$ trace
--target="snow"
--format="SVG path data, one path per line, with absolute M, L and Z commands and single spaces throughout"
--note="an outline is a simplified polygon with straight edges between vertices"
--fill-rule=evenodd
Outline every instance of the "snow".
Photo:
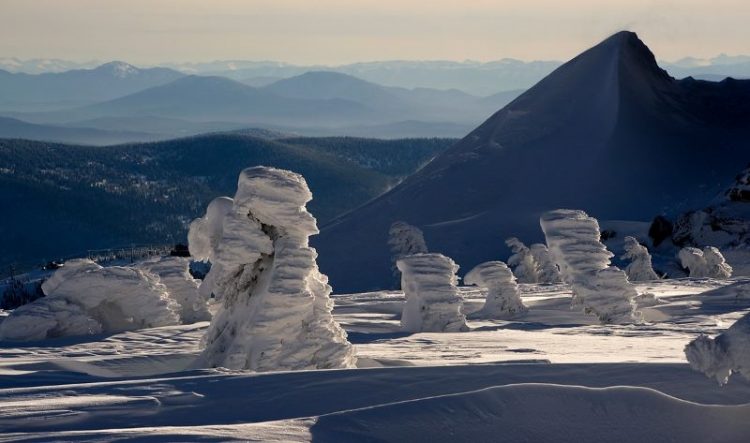
M 681 249 L 677 255 L 683 268 L 688 268 L 690 277 L 729 278 L 733 271 L 731 266 L 727 264 L 721 252 L 715 247 L 707 246 L 702 250 L 692 247 L 686 247 Z
M 189 265 L 190 261 L 188 258 L 167 256 L 141 262 L 138 267 L 159 277 L 160 282 L 165 285 L 170 297 L 180 305 L 179 315 L 182 323 L 186 324 L 210 320 L 211 315 L 208 309 L 208 299 L 198 293 L 199 282 L 193 278 L 189 272 Z
M 546 244 L 536 243 L 530 246 L 530 251 L 537 265 L 538 282 L 541 283 L 553 284 L 561 282 L 561 279 L 559 269 L 552 259 Z
M 505 242 L 507 246 L 511 249 L 513 253 L 508 260 L 508 265 L 513 268 L 513 273 L 520 283 L 536 283 L 539 281 L 538 268 L 535 258 L 528 247 L 515 237 L 509 237 Z
M 520 297 L 520 292 L 514 276 L 506 264 L 501 261 L 492 261 L 480 264 L 470 271 L 464 278 L 464 283 L 468 285 L 474 285 L 488 289 L 487 297 L 483 308 L 474 314 L 474 317 L 485 318 L 502 318 L 511 317 L 525 313 L 526 309 Z
M 399 259 L 405 256 L 420 253 L 427 253 L 428 249 L 422 231 L 418 228 L 402 221 L 397 221 L 392 224 L 389 230 L 389 235 L 388 242 L 391 252 L 392 262 L 392 266 L 394 277 L 399 278 L 400 274 L 396 264 Z
M 406 298 L 401 319 L 403 330 L 411 332 L 452 332 L 468 330 L 465 315 L 461 312 L 462 300 L 456 289 L 458 265 L 449 258 L 441 254 L 433 253 L 424 253 L 405 256 L 397 261 L 397 265 L 402 274 L 402 282 L 401 286 L 405 294 Z
M 204 339 L 206 346 L 196 366 L 262 371 L 341 368 L 353 367 L 356 358 L 343 330 L 334 320 L 331 314 L 333 303 L 326 277 L 319 272 L 316 262 L 317 252 L 308 245 L 309 237 L 318 232 L 315 218 L 304 208 L 312 195 L 303 177 L 290 171 L 264 167 L 254 167 L 242 170 L 231 209 L 221 208 L 222 220 L 210 205 L 206 216 L 192 224 L 190 236 L 213 264 L 205 280 L 212 285 L 212 291 L 222 303 L 213 319 Z M 205 245 L 211 245 L 211 250 L 202 250 Z M 223 199 L 222 206 L 231 200 Z M 221 222 L 221 230 L 215 227 Z
M 46 296 L 13 311 L 0 325 L 0 340 L 23 340 L 30 341 L 56 337 L 118 332 L 128 330 L 177 324 L 179 320 L 179 308 L 157 276 L 137 269 L 115 266 L 105 268 L 87 259 L 67 261 L 64 266 L 56 271 L 42 286 Z
M 714 378 L 721 384 L 726 384 L 733 373 L 739 373 L 750 380 L 750 314 L 746 314 L 724 332 L 713 339 L 702 335 L 690 343 L 685 349 L 686 356 L 692 367 L 698 371 L 703 372 L 706 376 Z
M 635 298 L 638 294 L 629 282 L 625 273 L 618 268 L 610 265 L 610 260 L 613 256 L 600 241 L 600 230 L 596 219 L 579 210 L 560 209 L 542 214 L 540 222 L 546 238 L 552 258 L 559 267 L 563 280 L 573 286 L 574 297 L 573 304 L 582 306 L 584 311 L 596 315 L 602 323 L 619 323 L 636 322 L 640 320 L 640 313 L 636 310 Z
M 625 269 L 629 281 L 646 281 L 658 279 L 658 275 L 653 271 L 651 256 L 647 248 L 639 243 L 633 236 L 626 236 L 624 239 L 624 247 L 625 253 L 620 259 L 631 261 Z

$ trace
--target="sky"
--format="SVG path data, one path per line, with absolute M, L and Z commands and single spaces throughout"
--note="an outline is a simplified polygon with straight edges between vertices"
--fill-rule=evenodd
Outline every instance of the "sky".
M 144 64 L 235 59 L 246 60 L 273 60 L 299 64 L 340 64 L 361 61 L 386 60 L 470 60 L 489 61 L 508 57 L 526 60 L 566 60 L 618 30 L 635 30 L 660 60 L 675 60 L 686 56 L 709 57 L 724 53 L 733 55 L 750 53 L 750 0 L 354 0 L 0 0 L 0 57 L 37 58 L 56 58 L 79 61 L 115 59 Z

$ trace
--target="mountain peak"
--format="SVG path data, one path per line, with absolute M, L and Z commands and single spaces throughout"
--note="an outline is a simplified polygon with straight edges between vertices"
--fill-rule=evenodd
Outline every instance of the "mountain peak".
M 112 61 L 98 66 L 95 70 L 112 73 L 111 74 L 118 78 L 125 78 L 138 73 L 139 69 L 134 66 L 122 61 Z

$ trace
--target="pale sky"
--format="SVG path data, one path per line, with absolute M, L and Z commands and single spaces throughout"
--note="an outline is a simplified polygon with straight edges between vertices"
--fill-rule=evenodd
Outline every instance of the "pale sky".
M 660 60 L 673 60 L 686 56 L 708 57 L 720 54 L 750 54 L 750 0 L 365 0 L 0 0 L 0 57 L 117 60 L 146 64 L 173 61 L 206 61 L 222 59 L 274 60 L 300 64 L 335 64 L 362 61 L 403 59 L 426 60 L 493 60 L 510 57 L 526 60 L 543 59 L 566 60 L 614 32 L 623 29 L 635 30 Z

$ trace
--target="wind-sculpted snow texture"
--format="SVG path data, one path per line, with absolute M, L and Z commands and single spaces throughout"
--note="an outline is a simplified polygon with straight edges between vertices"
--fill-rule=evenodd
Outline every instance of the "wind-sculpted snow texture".
M 461 311 L 462 299 L 458 294 L 456 273 L 459 267 L 453 260 L 441 254 L 435 253 L 409 255 L 398 260 L 397 265 L 402 274 L 402 287 L 406 300 L 402 314 L 401 323 L 403 329 L 410 332 L 446 332 L 467 331 L 466 318 Z
M 652 259 L 647 248 L 639 243 L 634 237 L 626 236 L 624 239 L 624 246 L 625 254 L 620 258 L 631 261 L 625 269 L 629 281 L 644 281 L 657 280 L 658 276 L 654 271 L 652 265 Z
M 181 257 L 173 257 L 169 256 L 150 260 L 140 263 L 138 267 L 159 277 L 160 282 L 165 285 L 169 294 L 180 306 L 179 314 L 182 323 L 187 324 L 210 320 L 211 316 L 208 309 L 207 298 L 198 293 L 198 282 L 189 274 L 189 259 Z
M 561 280 L 560 272 L 557 266 L 552 259 L 549 250 L 545 244 L 539 243 L 531 245 L 529 249 L 537 265 L 538 282 L 541 283 L 550 284 L 559 283 Z
M 344 331 L 333 319 L 331 313 L 333 305 L 327 278 L 318 271 L 315 250 L 308 246 L 308 237 L 318 232 L 315 219 L 304 207 L 313 197 L 303 177 L 292 172 L 266 167 L 255 167 L 242 170 L 235 199 L 214 200 L 205 217 L 191 224 L 190 238 L 197 246 L 190 249 L 211 260 L 212 267 L 205 280 L 211 283 L 211 291 L 223 300 L 204 339 L 206 348 L 198 361 L 202 366 L 261 371 L 339 368 L 354 366 L 356 359 Z
M 539 279 L 538 272 L 538 265 L 529 248 L 516 237 L 512 237 L 505 240 L 506 245 L 511 249 L 513 253 L 508 260 L 508 265 L 513 269 L 513 273 L 520 283 L 537 283 Z
M 205 215 L 201 218 L 196 219 L 191 223 L 188 235 L 189 250 L 192 256 L 197 260 L 209 261 L 212 262 L 212 268 L 216 268 L 213 273 L 209 273 L 203 280 L 200 285 L 199 290 L 200 295 L 207 298 L 212 296 L 219 298 L 220 294 L 216 294 L 214 291 L 213 279 L 222 273 L 218 263 L 215 260 L 214 254 L 223 233 L 223 221 L 227 214 L 232 211 L 233 201 L 230 197 L 217 197 L 208 206 Z
M 686 247 L 681 249 L 678 254 L 679 259 L 682 267 L 688 269 L 690 277 L 699 278 L 731 278 L 732 270 L 731 266 L 726 263 L 724 257 L 716 247 L 708 246 L 702 250 L 692 247 Z
M 750 313 L 742 317 L 726 331 L 713 339 L 703 334 L 686 346 L 685 353 L 689 362 L 694 369 L 714 378 L 721 384 L 726 384 L 732 373 L 741 373 L 745 378 L 750 379 Z
M 402 221 L 396 221 L 390 226 L 388 243 L 391 251 L 393 265 L 392 265 L 394 277 L 398 279 L 400 275 L 396 262 L 404 256 L 421 253 L 427 253 L 428 249 L 422 231 L 418 228 Z
M 0 325 L 0 339 L 26 341 L 57 337 L 119 332 L 129 330 L 179 324 L 179 306 L 170 298 L 166 288 L 155 275 L 136 269 L 116 266 L 104 268 L 89 260 L 70 260 L 41 286 L 46 296 L 15 310 Z
M 628 281 L 625 272 L 609 264 L 612 255 L 600 241 L 600 230 L 596 219 L 579 210 L 558 209 L 543 214 L 540 221 L 551 255 L 560 268 L 562 279 L 573 287 L 573 304 L 582 306 L 585 312 L 595 314 L 602 323 L 621 323 L 636 322 L 640 320 L 640 315 L 635 309 L 635 299 L 637 292 Z
M 491 261 L 479 264 L 464 277 L 464 283 L 468 285 L 474 285 L 488 289 L 487 297 L 483 308 L 472 315 L 472 317 L 492 319 L 512 317 L 527 311 L 520 297 L 520 291 L 516 282 L 516 278 L 506 264 L 501 261 Z

